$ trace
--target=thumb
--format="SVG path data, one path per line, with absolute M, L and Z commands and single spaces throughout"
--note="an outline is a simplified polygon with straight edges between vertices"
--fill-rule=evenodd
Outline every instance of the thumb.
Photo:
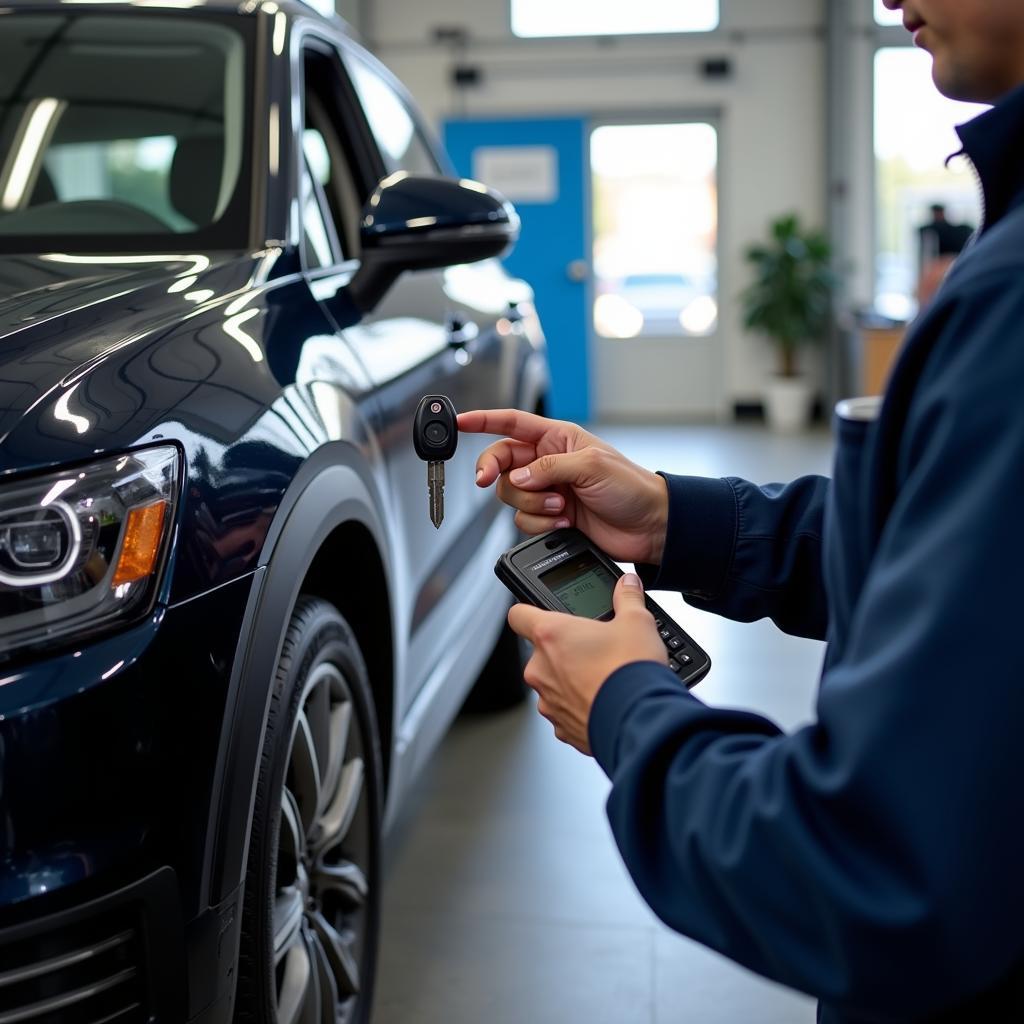
M 588 448 L 576 452 L 560 454 L 551 454 L 543 456 L 529 465 L 512 471 L 509 475 L 510 482 L 515 486 L 525 490 L 539 490 L 560 484 L 580 486 L 593 477 L 596 460 L 599 456 L 596 449 Z
M 644 591 L 640 578 L 635 573 L 627 573 L 618 580 L 613 595 L 613 605 L 616 619 L 625 613 L 632 613 L 638 611 L 646 611 Z

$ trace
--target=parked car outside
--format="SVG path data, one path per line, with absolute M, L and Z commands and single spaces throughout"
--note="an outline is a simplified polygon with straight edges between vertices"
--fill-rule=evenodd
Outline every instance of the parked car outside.
M 717 325 L 718 310 L 715 295 L 716 285 L 714 277 L 659 271 L 628 274 L 620 280 L 604 280 L 600 284 L 594 310 L 595 328 L 600 336 L 612 338 L 698 336 L 710 334 Z
M 460 408 L 501 405 L 541 410 L 548 385 L 544 340 L 527 285 L 508 277 L 496 260 L 518 233 L 513 208 L 479 183 L 455 179 L 404 88 L 334 20 L 296 2 L 77 3 L 6 1 L 0 11 L 0 1020 L 40 1022 L 368 1021 L 378 938 L 381 836 L 468 692 L 477 706 L 509 704 L 523 694 L 516 644 L 504 624 L 507 601 L 490 568 L 516 537 L 510 514 L 474 486 L 473 466 L 485 440 L 466 436 L 447 471 L 446 520 L 436 532 L 428 517 L 425 467 L 412 451 L 412 415 L 422 395 L 443 392 Z

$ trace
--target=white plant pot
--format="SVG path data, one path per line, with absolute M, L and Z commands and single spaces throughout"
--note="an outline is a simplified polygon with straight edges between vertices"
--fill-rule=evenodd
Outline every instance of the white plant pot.
M 803 378 L 791 378 L 776 376 L 769 380 L 765 394 L 767 422 L 772 430 L 783 433 L 794 433 L 803 429 L 809 424 L 812 402 L 812 392 L 810 384 Z

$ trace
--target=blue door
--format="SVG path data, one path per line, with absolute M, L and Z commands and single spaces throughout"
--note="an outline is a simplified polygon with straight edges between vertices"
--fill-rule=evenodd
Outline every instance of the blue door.
M 510 273 L 527 281 L 535 291 L 536 303 L 548 341 L 552 383 L 547 412 L 554 417 L 586 423 L 591 409 L 591 365 L 589 349 L 587 207 L 586 122 L 581 118 L 456 120 L 446 121 L 443 140 L 460 175 L 479 179 L 503 192 L 514 202 L 523 222 L 519 243 L 504 263 Z

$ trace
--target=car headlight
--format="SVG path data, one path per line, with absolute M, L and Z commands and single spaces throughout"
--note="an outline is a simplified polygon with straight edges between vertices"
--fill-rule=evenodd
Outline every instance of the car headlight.
M 0 660 L 6 660 L 22 648 L 95 631 L 145 614 L 152 601 L 166 557 L 180 482 L 180 455 L 176 448 L 161 445 L 71 470 L 0 486 Z

